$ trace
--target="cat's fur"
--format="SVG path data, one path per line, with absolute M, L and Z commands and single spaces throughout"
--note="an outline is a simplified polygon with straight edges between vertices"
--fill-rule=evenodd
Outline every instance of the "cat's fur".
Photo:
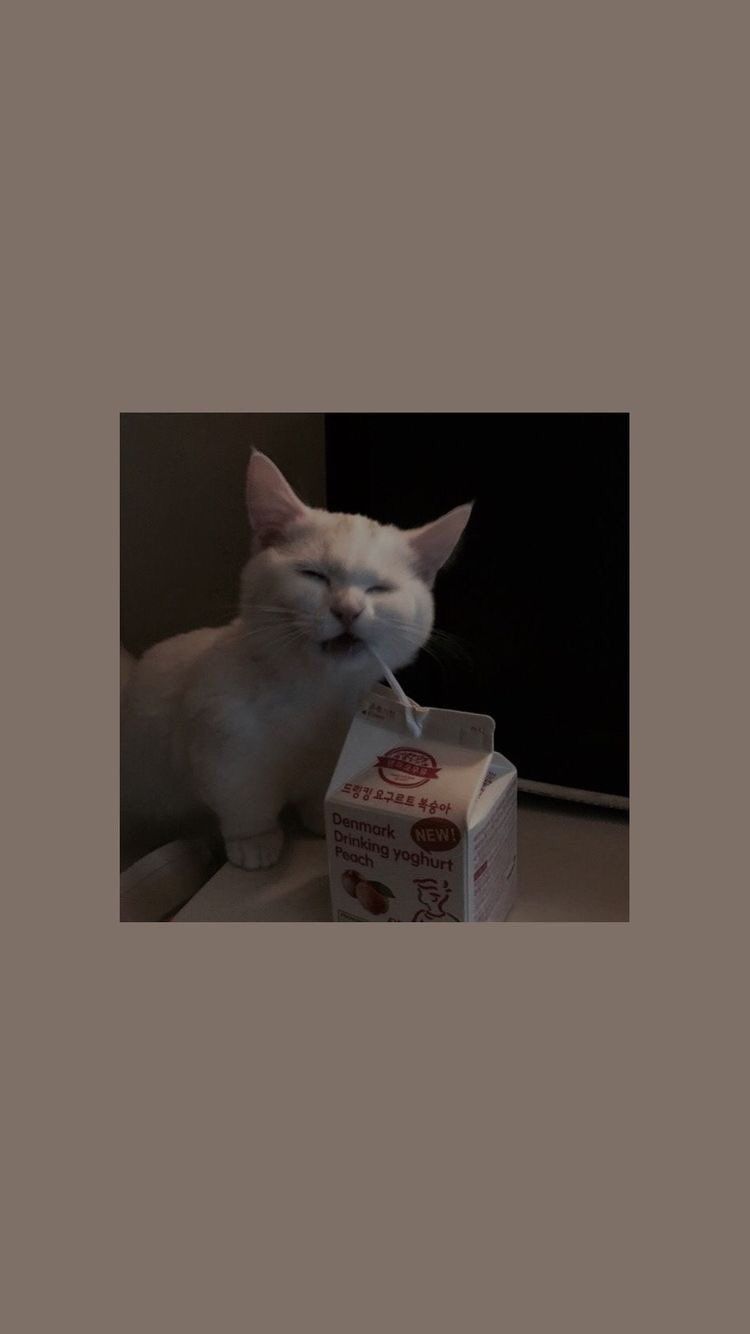
M 205 810 L 217 816 L 230 862 L 249 869 L 275 863 L 284 843 L 278 817 L 285 806 L 296 805 L 307 827 L 322 834 L 323 796 L 359 699 L 383 674 L 365 647 L 337 637 L 348 633 L 372 645 L 393 671 L 412 661 L 431 633 L 433 617 L 432 581 L 458 542 L 472 508 L 464 505 L 423 528 L 408 532 L 356 515 L 333 514 L 303 505 L 271 460 L 255 452 L 248 466 L 247 502 L 253 536 L 252 555 L 242 573 L 239 615 L 229 626 L 194 631 L 160 642 L 129 668 L 122 694 L 122 817 L 174 829 L 191 816 Z

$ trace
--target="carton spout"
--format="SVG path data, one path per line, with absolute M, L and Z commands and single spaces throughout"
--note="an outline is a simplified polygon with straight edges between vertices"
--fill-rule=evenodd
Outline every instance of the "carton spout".
M 379 664 L 388 683 L 405 709 L 405 723 L 410 733 L 417 738 L 421 737 L 424 724 L 429 713 L 429 709 L 418 705 L 406 695 L 394 674 L 374 648 L 368 645 L 369 651 Z

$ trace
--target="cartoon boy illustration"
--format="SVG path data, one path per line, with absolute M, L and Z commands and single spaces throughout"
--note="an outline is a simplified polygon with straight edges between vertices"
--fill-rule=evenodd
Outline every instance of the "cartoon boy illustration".
M 459 921 L 457 917 L 445 911 L 445 905 L 450 893 L 449 884 L 445 879 L 440 886 L 435 878 L 429 877 L 415 879 L 414 883 L 418 889 L 418 898 L 423 907 L 419 909 L 413 917 L 411 921 Z

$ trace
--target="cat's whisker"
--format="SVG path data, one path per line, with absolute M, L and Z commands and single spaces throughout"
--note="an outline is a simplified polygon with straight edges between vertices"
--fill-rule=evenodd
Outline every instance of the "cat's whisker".
M 434 643 L 439 643 L 447 648 L 453 648 L 457 653 L 466 652 L 464 643 L 457 635 L 434 626 L 430 633 L 429 640 Z M 393 618 L 389 618 L 388 624 L 399 629 L 413 629 L 413 625 L 409 622 Z
M 267 627 L 260 627 L 253 630 L 248 628 L 242 632 L 242 641 L 249 643 L 275 649 L 286 644 L 308 639 L 309 637 L 301 627 L 291 624 L 275 627 L 271 630 Z
M 253 632 L 246 632 L 243 637 L 246 642 L 254 642 L 266 648 L 277 649 L 291 643 L 296 643 L 304 640 L 308 640 L 308 636 L 298 627 L 290 626 L 281 629 L 274 634 L 270 634 L 265 630 Z
M 439 653 L 427 643 L 423 646 L 421 651 L 438 665 L 444 673 L 449 665 Z
M 279 604 L 266 604 L 257 602 L 253 602 L 252 607 L 252 611 L 263 611 L 269 613 L 276 613 L 288 616 L 295 616 L 301 614 L 306 614 L 299 609 Z
M 474 667 L 474 660 L 473 656 L 460 643 L 456 643 L 451 640 L 444 640 L 432 637 L 429 641 L 434 651 L 442 653 L 446 659 L 450 659 L 457 664 L 462 664 L 468 667 Z
M 475 664 L 471 654 L 467 652 L 459 638 L 449 632 L 434 628 L 427 640 L 419 646 L 419 650 L 441 667 L 444 672 L 450 665 L 463 666 L 470 669 Z M 388 621 L 388 628 L 404 634 L 409 640 L 414 631 L 414 627 L 410 622 L 391 617 Z
M 287 617 L 269 617 L 259 616 L 256 621 L 246 622 L 252 628 L 271 629 L 289 624 L 309 628 L 319 624 L 319 616 L 303 613 L 296 613 Z
M 275 611 L 269 612 L 254 608 L 253 610 L 258 612 L 257 616 L 243 618 L 240 622 L 242 629 L 263 628 L 275 628 L 280 624 L 305 624 L 316 619 L 308 613 L 290 609 L 285 614 Z

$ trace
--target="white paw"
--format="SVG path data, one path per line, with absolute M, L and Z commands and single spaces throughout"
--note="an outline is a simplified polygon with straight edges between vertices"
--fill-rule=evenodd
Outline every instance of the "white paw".
M 283 847 L 284 837 L 282 830 L 277 828 L 251 837 L 229 839 L 225 840 L 226 851 L 229 862 L 243 869 L 252 870 L 270 867 L 278 861 Z
M 305 829 L 321 837 L 325 836 L 325 828 L 324 807 L 322 801 L 310 801 L 299 804 L 299 814 Z

